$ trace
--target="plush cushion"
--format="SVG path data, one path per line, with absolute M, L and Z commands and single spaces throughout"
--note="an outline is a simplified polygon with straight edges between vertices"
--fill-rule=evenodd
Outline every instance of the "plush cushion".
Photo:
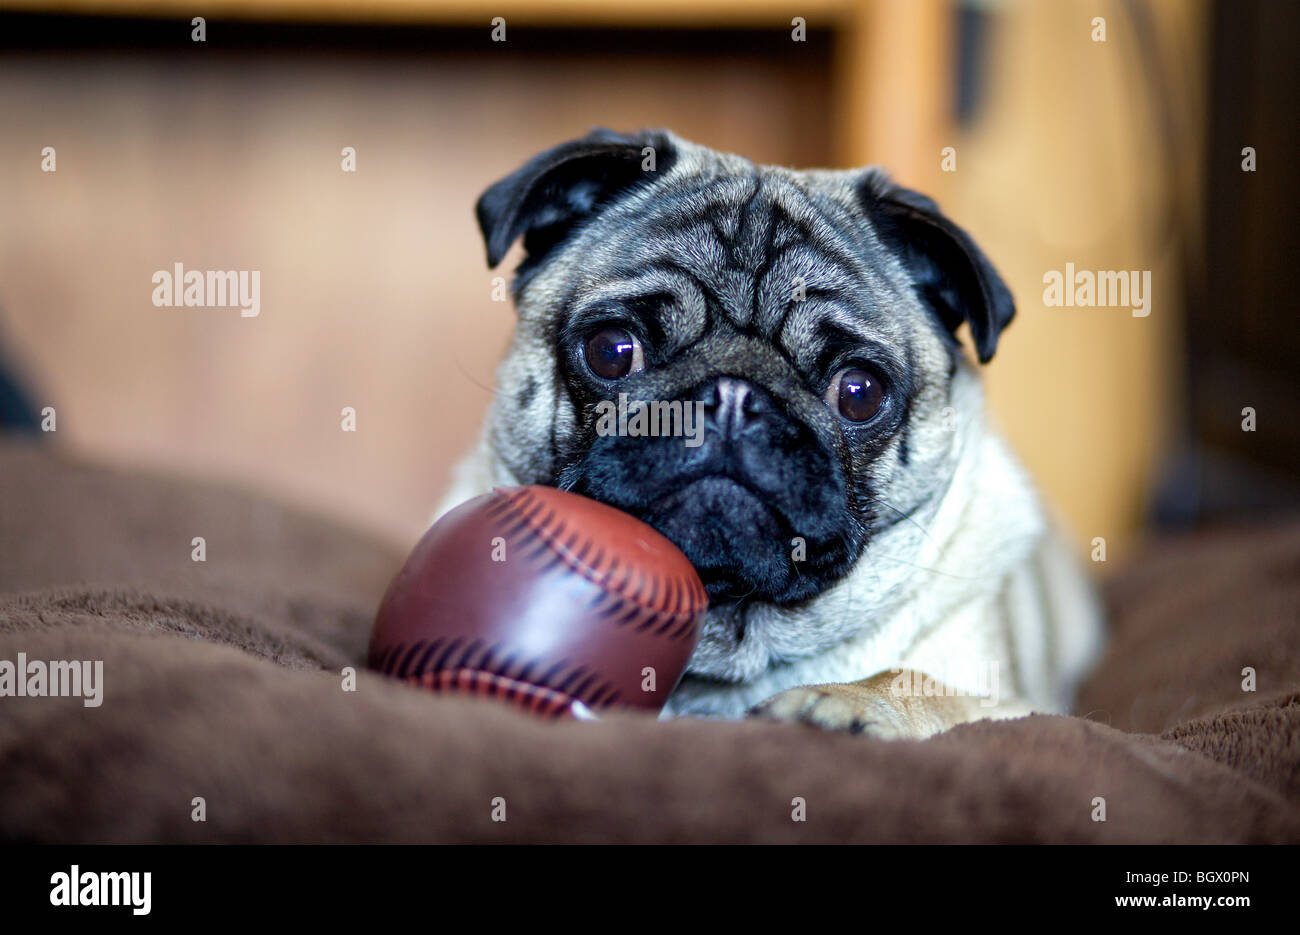
M 1042 716 L 965 725 L 925 741 L 887 743 L 757 722 L 660 721 L 629 713 L 587 723 L 541 723 L 492 702 L 435 697 L 361 670 L 371 615 L 403 551 L 238 490 L 88 465 L 45 445 L 0 445 L 0 660 L 90 660 L 103 662 L 103 704 L 88 708 L 80 698 L 0 697 L 0 838 L 15 842 L 1298 842 L 1300 826 L 1300 524 L 1158 544 L 1107 585 L 1115 629 L 1108 653 L 1081 695 L 1078 717 Z M 341 689 L 346 666 L 358 668 L 356 692 Z M 206 562 L 192 561 L 193 538 L 205 539 Z M 1245 667 L 1254 668 L 1257 692 L 1242 691 Z M 206 821 L 193 821 L 194 797 L 204 798 Z M 1093 821 L 1098 797 L 1105 799 L 1106 821 Z M 493 821 L 496 800 L 504 800 L 506 821 Z M 792 820 L 798 798 L 807 820 Z

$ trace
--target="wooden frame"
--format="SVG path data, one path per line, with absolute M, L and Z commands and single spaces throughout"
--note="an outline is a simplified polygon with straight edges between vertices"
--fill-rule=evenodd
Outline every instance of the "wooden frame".
M 589 28 L 791 29 L 793 16 L 801 16 L 809 29 L 830 29 L 834 47 L 833 148 L 837 164 L 847 166 L 875 163 L 892 165 L 908 184 L 930 191 L 940 187 L 939 157 L 951 126 L 953 4 L 948 0 L 800 0 L 796 5 L 783 0 L 492 0 L 233 0 L 208 0 L 196 7 L 192 0 L 0 0 L 0 9 L 79 15 L 228 18 L 249 20 L 377 23 L 488 27 L 492 17 L 503 16 L 508 24 L 528 27 Z

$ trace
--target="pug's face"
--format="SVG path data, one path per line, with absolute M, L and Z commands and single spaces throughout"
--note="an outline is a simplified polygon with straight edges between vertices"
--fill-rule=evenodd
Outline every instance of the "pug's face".
M 952 330 L 967 321 L 979 358 L 987 361 L 1014 310 L 1007 290 L 975 245 L 924 197 L 892 185 L 877 170 L 799 172 L 760 166 L 655 131 L 629 136 L 599 131 L 542 154 L 484 193 L 477 208 L 493 267 L 520 235 L 527 253 L 514 285 L 520 320 L 511 352 L 501 368 L 490 437 L 495 453 L 519 481 L 567 488 L 634 514 L 675 541 L 699 571 L 715 608 L 736 604 L 802 605 L 834 585 L 861 561 L 870 542 L 942 494 L 954 466 L 955 378 L 967 368 Z M 682 418 L 653 435 L 610 432 L 601 417 L 617 400 L 628 413 L 638 404 L 677 403 Z

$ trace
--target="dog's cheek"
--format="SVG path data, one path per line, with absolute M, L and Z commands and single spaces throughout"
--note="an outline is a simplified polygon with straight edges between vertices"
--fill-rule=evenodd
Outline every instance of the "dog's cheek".
M 560 431 L 562 407 L 558 406 L 553 356 L 544 345 L 525 346 L 518 342 L 506 357 L 497 374 L 491 424 L 492 445 L 513 476 L 523 483 L 546 483 L 553 479 L 555 440 Z
M 957 385 L 944 374 L 931 374 L 931 382 L 924 397 L 918 400 L 915 406 L 916 413 L 911 431 L 912 443 L 909 447 L 909 462 L 905 465 L 910 497 L 915 503 L 926 497 L 938 496 L 951 482 L 964 439 L 969 436 L 973 422 L 979 419 L 982 406 L 977 384 L 971 386 Z M 954 375 L 958 383 L 979 379 L 973 374 L 961 370 Z

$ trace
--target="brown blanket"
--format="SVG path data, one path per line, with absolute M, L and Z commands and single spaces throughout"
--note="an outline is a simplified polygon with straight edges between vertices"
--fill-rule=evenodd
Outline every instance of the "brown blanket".
M 361 665 L 373 607 L 401 558 L 399 551 L 245 493 L 87 466 L 44 449 L 0 445 L 0 660 L 95 660 L 103 662 L 103 703 L 89 708 L 78 698 L 0 697 L 0 840 L 54 842 L 1263 842 L 1300 842 L 1300 524 L 1157 547 L 1108 587 L 1116 626 L 1108 656 L 1082 695 L 1079 716 L 968 724 L 924 742 L 872 742 L 790 726 L 612 717 L 596 723 L 540 724 L 492 703 L 436 698 L 359 670 L 356 692 L 342 691 L 342 668 Z M 194 536 L 206 540 L 206 562 L 191 561 Z M 1257 692 L 1241 690 L 1245 666 L 1256 671 Z M 195 797 L 202 797 L 206 821 L 193 821 Z M 800 798 L 807 820 L 791 819 Z M 1104 798 L 1106 821 L 1093 820 Z

